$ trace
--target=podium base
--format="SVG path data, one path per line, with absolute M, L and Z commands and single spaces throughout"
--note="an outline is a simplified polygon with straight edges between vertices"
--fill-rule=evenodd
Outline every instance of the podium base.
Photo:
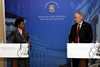
M 13 58 L 12 61 L 12 67 L 18 67 L 17 64 L 18 66 L 17 59 L 18 58 Z
M 80 59 L 80 67 L 86 67 L 86 59 Z

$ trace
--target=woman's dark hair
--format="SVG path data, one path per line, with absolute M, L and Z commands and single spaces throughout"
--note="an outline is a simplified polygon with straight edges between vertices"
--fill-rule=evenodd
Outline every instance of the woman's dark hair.
M 23 21 L 24 23 L 24 19 L 22 18 L 17 18 L 15 21 L 15 27 L 19 27 L 17 26 Z

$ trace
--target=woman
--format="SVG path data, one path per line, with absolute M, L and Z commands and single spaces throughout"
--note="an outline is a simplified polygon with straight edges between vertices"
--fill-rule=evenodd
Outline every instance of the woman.
M 30 43 L 30 41 L 28 31 L 24 30 L 24 20 L 21 18 L 19 18 L 15 20 L 15 25 L 16 29 L 12 31 L 9 37 L 9 38 L 8 42 L 11 43 Z M 21 58 L 17 59 L 16 58 L 12 59 L 12 67 L 16 67 L 14 66 L 19 67 L 29 67 L 29 58 Z

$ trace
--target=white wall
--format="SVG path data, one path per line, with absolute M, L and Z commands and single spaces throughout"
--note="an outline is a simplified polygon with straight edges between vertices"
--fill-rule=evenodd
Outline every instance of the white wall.
M 5 43 L 6 39 L 5 41 L 6 38 L 5 37 L 5 25 L 4 27 L 5 23 L 5 13 L 4 4 L 4 0 L 0 0 L 0 43 Z M 0 58 L 0 67 L 6 67 L 6 59 L 2 58 Z

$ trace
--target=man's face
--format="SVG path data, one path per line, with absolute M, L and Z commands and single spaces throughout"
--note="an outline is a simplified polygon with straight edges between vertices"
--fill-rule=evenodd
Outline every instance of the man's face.
M 81 23 L 82 21 L 82 17 L 81 19 L 79 14 L 75 14 L 74 18 L 75 18 L 76 23 Z

